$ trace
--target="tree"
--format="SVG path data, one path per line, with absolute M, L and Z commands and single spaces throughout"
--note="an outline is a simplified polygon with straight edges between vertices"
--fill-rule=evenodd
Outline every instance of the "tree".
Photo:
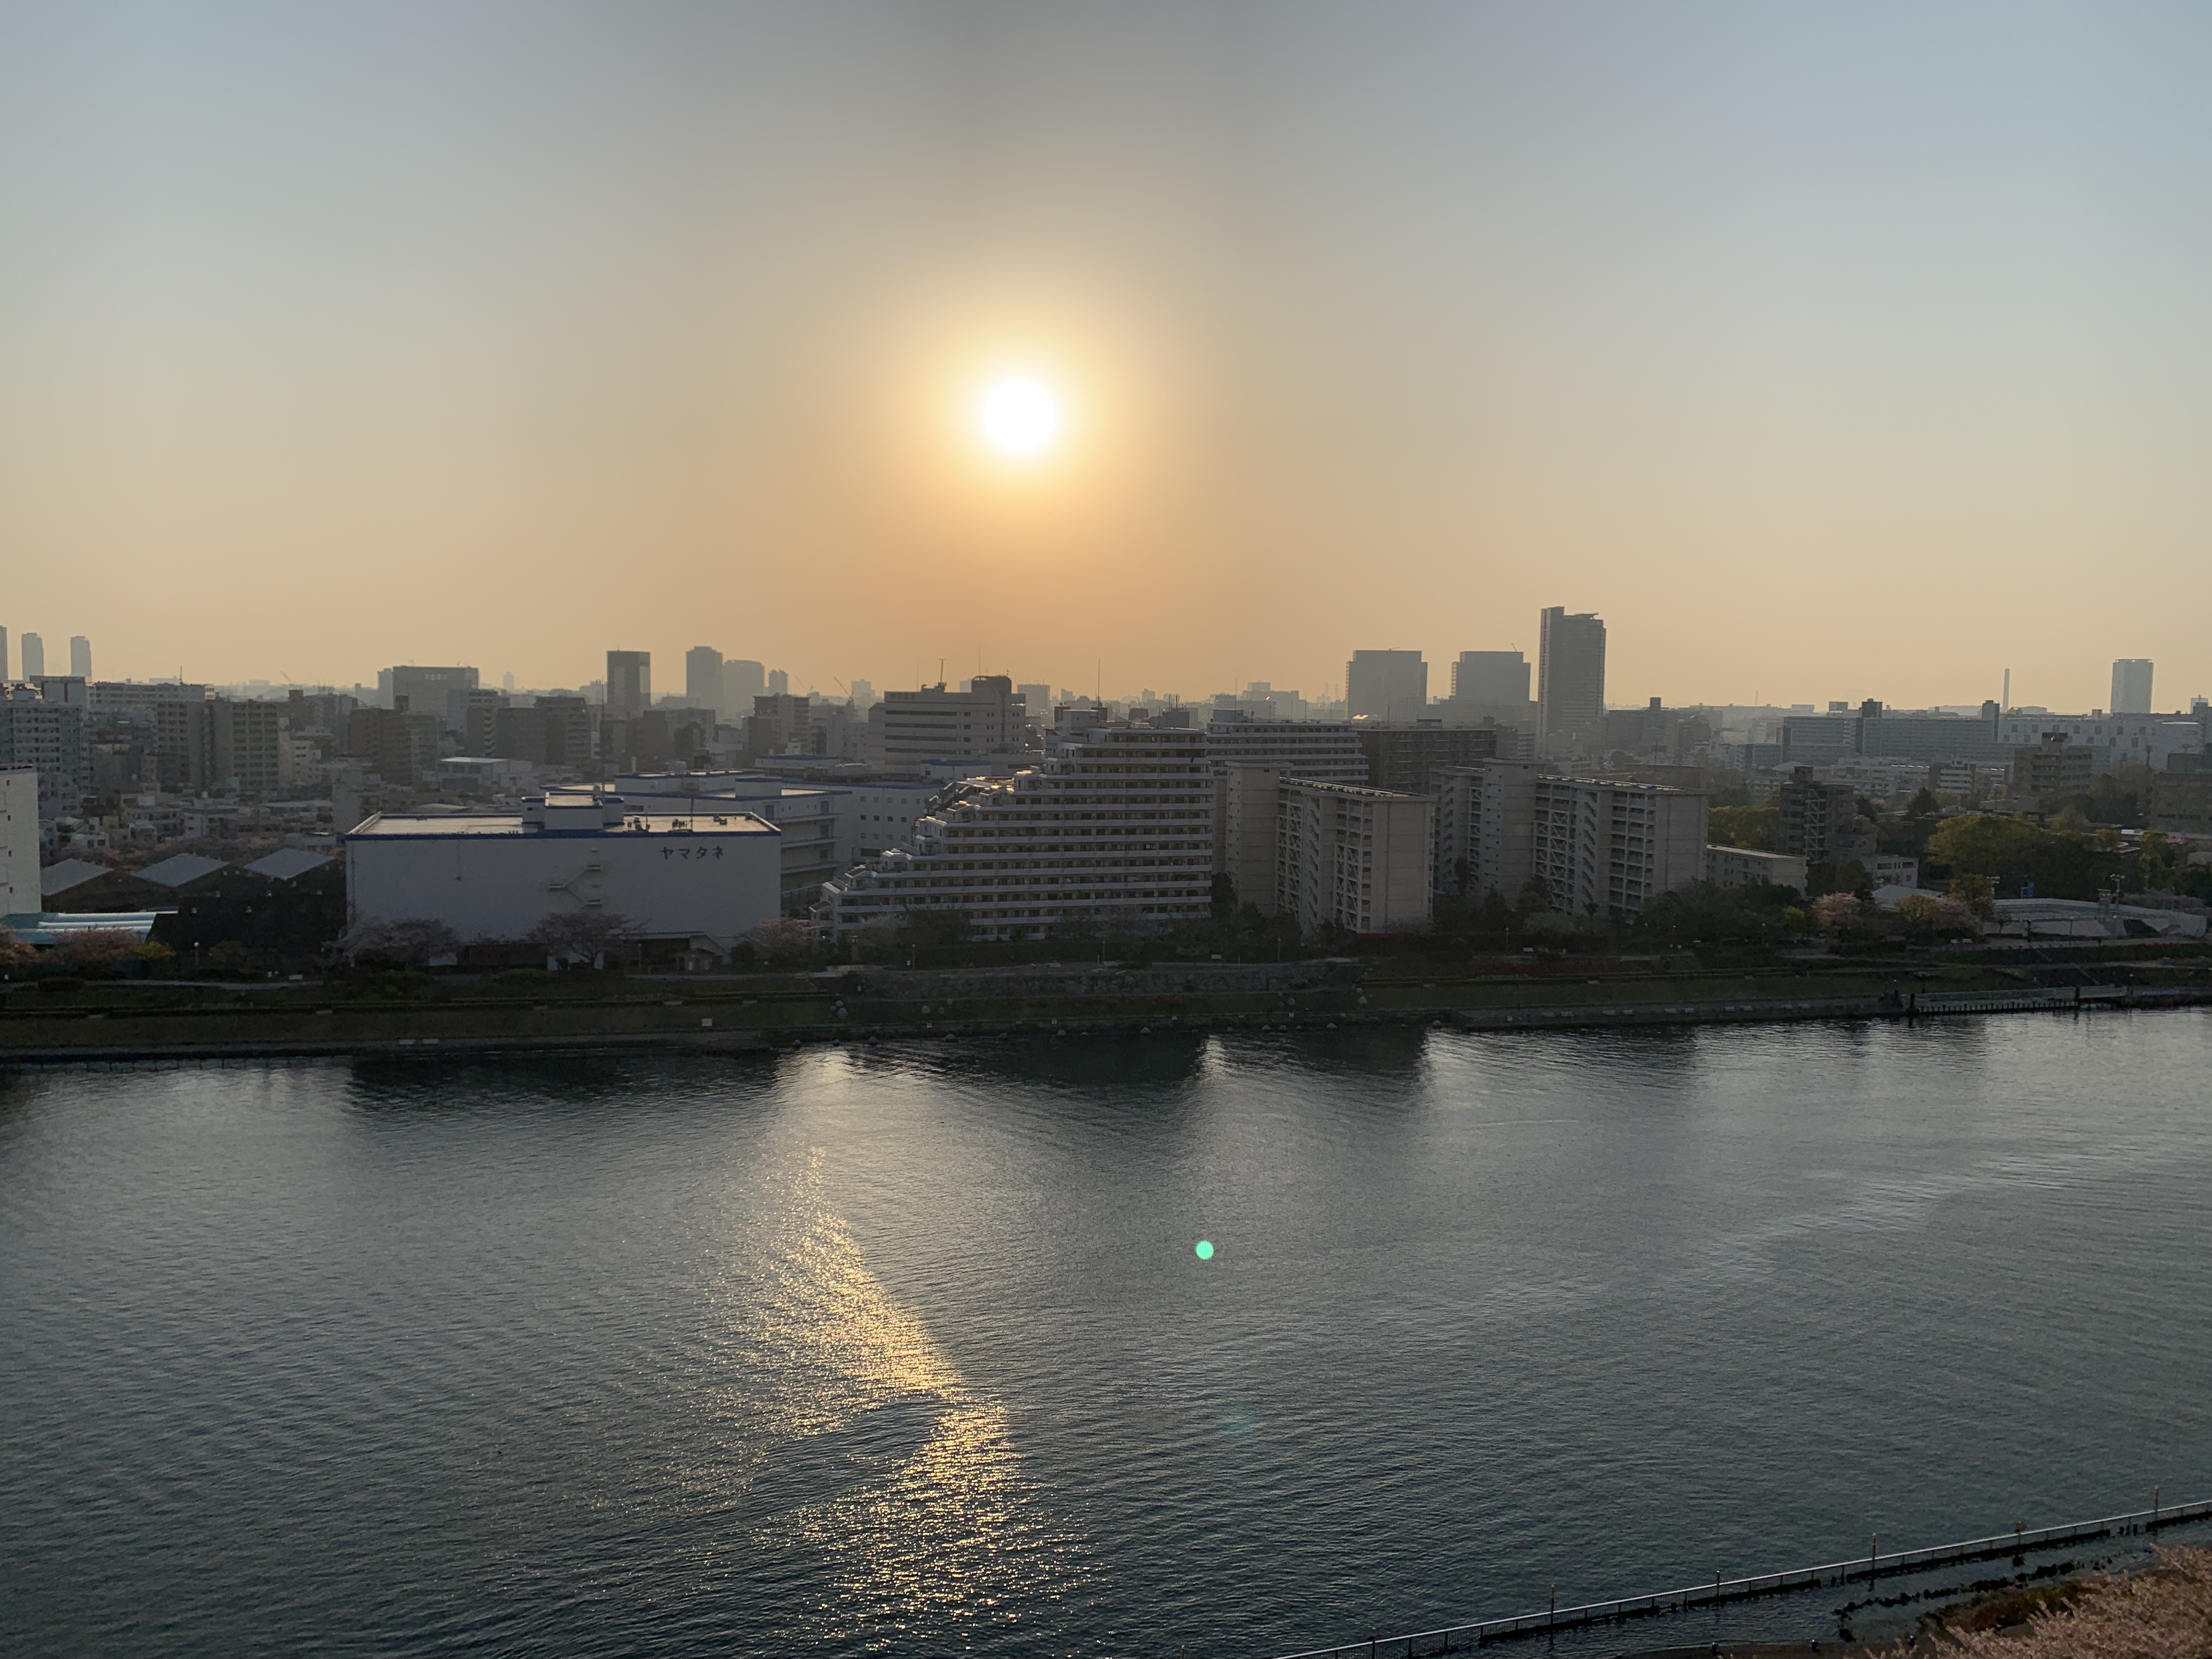
M 1233 878 L 1225 871 L 1214 873 L 1211 887 L 1211 917 L 1217 922 L 1231 921 L 1236 916 L 1238 902 Z
M 605 951 L 618 942 L 635 937 L 641 930 L 633 921 L 623 913 L 587 908 L 577 911 L 548 913 L 521 941 L 542 949 L 547 956 L 562 962 L 603 965 Z
M 0 972 L 6 972 L 29 966 L 36 957 L 35 948 L 23 942 L 8 929 L 0 927 Z
M 1927 893 L 1914 893 L 1899 901 L 1888 912 L 1890 919 L 1909 939 L 1920 943 L 1979 936 L 1974 913 L 1959 901 Z
M 1548 913 L 1553 909 L 1552 897 L 1547 884 L 1540 877 L 1531 875 L 1524 882 L 1515 901 L 1513 910 L 1516 921 L 1524 921 L 1530 917 Z
M 1960 874 L 1954 878 L 1949 885 L 1948 896 L 1960 904 L 1977 918 L 1986 921 L 1995 917 L 1993 886 L 1989 877 L 1979 874 Z
M 1778 827 L 1778 809 L 1771 805 L 1747 806 L 1715 806 L 1709 810 L 1708 840 L 1713 844 L 1756 850 L 1775 850 Z
M 745 935 L 744 942 L 751 947 L 757 960 L 769 966 L 793 966 L 805 961 L 814 951 L 817 930 L 812 923 L 796 918 L 782 917 L 762 922 Z
M 1927 785 L 1923 785 L 1911 798 L 1905 810 L 1906 817 L 1932 819 L 1940 816 L 1941 805 L 1933 791 Z
M 1868 931 L 1870 919 L 1867 913 L 1869 908 L 1852 891 L 1842 890 L 1822 894 L 1813 902 L 1812 913 L 1814 922 L 1821 932 L 1833 934 L 1857 933 Z
M 411 918 L 358 924 L 345 930 L 335 942 L 337 951 L 347 963 L 379 962 L 404 966 L 422 966 L 439 957 L 457 956 L 460 943 L 453 930 L 444 922 L 430 918 Z

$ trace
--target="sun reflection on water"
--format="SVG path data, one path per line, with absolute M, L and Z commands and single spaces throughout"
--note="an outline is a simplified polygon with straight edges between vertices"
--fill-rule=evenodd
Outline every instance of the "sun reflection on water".
M 1070 1594 L 1085 1578 L 1081 1540 L 1053 1523 L 1042 1489 L 1024 1476 L 1006 1407 L 973 1388 L 913 1312 L 897 1304 L 870 1269 L 848 1226 L 822 1202 L 818 1152 L 793 1183 L 787 1229 L 751 1296 L 754 1340 L 768 1397 L 749 1402 L 758 1434 L 742 1507 L 753 1548 L 767 1553 L 798 1547 L 827 1563 L 840 1592 L 824 1615 L 866 1635 L 887 1638 L 914 1625 L 941 1629 L 946 1619 L 1010 1623 Z

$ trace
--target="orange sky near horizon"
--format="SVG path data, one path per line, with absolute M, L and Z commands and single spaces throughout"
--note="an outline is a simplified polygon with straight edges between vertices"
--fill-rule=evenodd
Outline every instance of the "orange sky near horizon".
M 1459 650 L 1535 647 L 1538 610 L 1557 603 L 1607 617 L 1613 701 L 1974 702 L 2012 670 L 2015 702 L 2101 707 L 2113 657 L 2153 657 L 2162 707 L 2212 690 L 2203 629 L 2212 324 L 2200 297 L 2212 189 L 2212 16 L 2185 7 L 1621 5 L 520 5 L 478 6 L 72 8 L 0 18 L 0 624 L 94 641 L 101 675 L 363 681 L 392 662 L 465 662 L 541 687 L 596 678 L 608 647 L 650 648 L 665 690 L 695 643 L 785 667 L 801 688 L 973 674 L 1196 696 L 1258 679 L 1322 696 L 1355 647 L 1419 647 L 1440 694 Z M 1049 383 L 1066 419 L 1049 453 L 1017 465 L 977 441 L 974 399 L 998 375 Z

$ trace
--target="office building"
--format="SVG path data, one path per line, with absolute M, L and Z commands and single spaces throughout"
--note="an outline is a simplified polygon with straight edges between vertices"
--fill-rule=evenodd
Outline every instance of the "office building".
M 1434 884 L 1437 891 L 1477 896 L 1493 891 L 1510 902 L 1516 900 L 1535 869 L 1533 853 L 1539 763 L 1528 758 L 1499 758 L 1467 767 L 1442 769 L 1437 775 L 1437 862 Z
M 1347 784 L 1285 777 L 1278 786 L 1274 910 L 1297 920 L 1302 937 L 1310 939 L 1334 930 L 1357 935 L 1419 931 L 1429 927 L 1431 913 L 1435 804 L 1432 799 Z
M 769 671 L 766 677 L 766 694 L 773 696 L 789 696 L 789 678 L 787 672 L 779 669 Z
M 284 751 L 289 741 L 289 717 L 285 703 L 218 698 L 206 704 L 210 726 L 211 772 L 216 787 L 228 793 L 264 794 L 276 792 L 288 781 L 292 764 Z
M 0 769 L 30 769 L 37 773 L 40 814 L 47 819 L 79 814 L 89 786 L 89 746 L 86 729 L 88 705 L 62 695 L 45 696 L 47 687 L 61 694 L 72 684 L 81 690 L 83 683 L 50 678 L 39 686 L 15 684 L 0 690 Z
M 2115 714 L 2094 710 L 2087 715 L 2014 712 L 2006 714 L 1996 725 L 1997 758 L 2008 760 L 2017 749 L 2039 746 L 2046 736 L 2058 735 L 2090 750 L 2096 771 L 2100 774 L 2118 764 L 2138 764 L 2165 770 L 2174 757 L 2205 753 L 2206 722 L 2197 716 Z
M 2110 709 L 2113 714 L 2147 714 L 2152 712 L 2154 665 L 2150 659 L 2116 659 L 2112 665 Z
M 1719 888 L 1730 890 L 1763 884 L 1778 885 L 1803 893 L 1808 885 L 1808 866 L 1803 858 L 1785 854 L 1708 844 L 1706 850 L 1705 878 Z
M 2149 805 L 2149 827 L 2166 834 L 2212 838 L 2212 771 L 2166 772 L 2153 776 Z
M 1151 933 L 1209 915 L 1214 853 L 1214 778 L 1201 733 L 1188 727 L 1097 726 L 1049 739 L 1042 763 L 1012 777 L 948 784 L 938 806 L 914 825 L 915 848 L 850 870 L 824 887 L 819 915 L 840 933 L 873 922 L 898 921 L 910 909 L 961 915 L 976 939 L 1041 939 L 1055 927 Z
M 10 660 L 9 635 L 7 628 L 0 627 L 0 683 L 5 683 L 9 678 L 9 664 Z
M 720 651 L 708 646 L 696 646 L 685 653 L 685 699 L 693 708 L 717 712 L 726 708 L 723 699 L 723 677 L 725 664 Z
M 1214 709 L 1203 733 L 1209 757 L 1216 766 L 1256 765 L 1276 767 L 1287 775 L 1355 784 L 1368 782 L 1368 763 L 1357 727 L 1349 721 L 1293 721 L 1251 719 L 1238 710 Z
M 912 691 L 890 690 L 870 715 L 872 721 L 880 714 L 881 764 L 890 771 L 914 771 L 925 761 L 1010 755 L 1024 748 L 1028 721 L 1028 704 L 1007 676 L 979 676 L 963 691 L 948 691 L 943 684 Z
M 1571 914 L 1632 921 L 1650 901 L 1664 892 L 1688 890 L 1705 878 L 1709 802 L 1704 794 L 1656 786 L 1595 779 L 1540 777 L 1535 780 L 1531 855 L 1534 875 L 1544 883 L 1554 908 Z
M 856 678 L 850 682 L 848 689 L 848 703 L 853 711 L 862 714 L 878 701 L 872 682 L 862 678 Z
M 723 955 L 755 927 L 778 915 L 778 830 L 753 813 L 647 810 L 602 792 L 555 792 L 522 811 L 414 817 L 379 812 L 353 830 L 345 841 L 349 921 L 353 925 L 423 919 L 442 921 L 464 942 L 520 940 L 548 917 L 592 912 L 624 916 L 646 940 L 671 942 Z
M 38 773 L 32 767 L 0 768 L 0 917 L 40 914 L 45 908 L 40 866 L 40 791 Z
M 1051 686 L 1048 684 L 1024 684 L 1015 689 L 1024 700 L 1028 719 L 1033 724 L 1041 725 L 1050 721 L 1054 702 Z
M 69 641 L 70 660 L 69 672 L 71 677 L 89 681 L 92 677 L 92 651 L 88 636 L 75 635 Z M 2148 677 L 2148 666 L 2146 663 L 2146 680 Z
M 1520 651 L 1474 651 L 1461 653 L 1451 666 L 1450 699 L 1457 702 L 1520 707 L 1530 702 L 1531 666 Z
M 714 706 L 735 720 L 753 708 L 754 698 L 768 693 L 766 671 L 760 662 L 746 659 L 728 659 L 723 663 L 720 698 Z
M 1857 814 L 1856 793 L 1850 784 L 1820 779 L 1811 767 L 1800 765 L 1777 789 L 1774 800 L 1778 813 L 1777 834 L 1781 851 L 1814 865 L 1870 858 L 1875 849 L 1872 834 Z
M 22 635 L 21 647 L 22 678 L 24 681 L 34 681 L 45 676 L 46 672 L 42 636 L 39 633 L 27 631 Z
M 605 713 L 611 720 L 633 720 L 646 713 L 652 705 L 650 652 L 610 650 L 606 654 Z
M 589 705 L 582 696 L 549 695 L 539 696 L 531 707 L 501 707 L 494 712 L 493 741 L 484 752 L 493 757 L 569 770 L 582 769 L 593 757 Z
M 1369 787 L 1397 793 L 1431 796 L 1437 793 L 1437 774 L 1443 768 L 1465 768 L 1500 756 L 1500 732 L 1497 726 L 1453 726 L 1431 720 L 1412 724 L 1359 722 L 1356 737 L 1365 762 L 1365 781 Z
M 1547 751 L 1562 751 L 1589 738 L 1605 712 L 1606 629 L 1601 618 L 1592 613 L 1569 613 L 1557 605 L 1541 611 L 1538 684 L 1538 739 Z
M 345 753 L 362 759 L 387 785 L 408 788 L 432 774 L 443 752 L 446 724 L 440 714 L 415 712 L 404 706 L 397 708 L 357 708 L 348 716 Z
M 1346 714 L 1351 717 L 1366 716 L 1388 720 L 1413 721 L 1424 716 L 1427 704 L 1427 665 L 1419 650 L 1357 650 L 1346 668 Z
M 2050 732 L 2033 746 L 2024 746 L 2014 752 L 2010 775 L 2009 799 L 2018 811 L 2038 813 L 2054 812 L 2066 799 L 2087 793 L 2095 774 L 2094 758 L 2089 748 L 2071 742 L 2063 732 Z
M 466 666 L 395 665 L 387 672 L 392 708 L 404 705 L 416 714 L 435 715 L 456 739 L 464 735 L 465 702 L 456 702 L 453 694 L 475 690 L 479 684 L 478 670 Z

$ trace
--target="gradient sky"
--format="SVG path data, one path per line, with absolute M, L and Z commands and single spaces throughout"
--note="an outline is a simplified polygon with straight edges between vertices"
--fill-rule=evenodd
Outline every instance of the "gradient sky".
M 2100 707 L 2115 655 L 2154 657 L 2161 706 L 2211 690 L 2212 9 L 2200 4 L 1573 3 L 647 3 L 104 4 L 0 5 L 0 625 L 94 638 L 102 675 L 365 678 L 391 661 L 463 661 L 537 685 L 595 678 L 607 647 L 651 648 L 664 690 L 695 642 L 786 665 L 801 686 L 975 672 L 1200 693 L 1256 678 L 1320 694 L 1355 647 L 1423 647 L 1437 690 L 1457 650 L 1534 646 L 1540 605 L 1598 610 L 1610 623 L 1612 699 L 1975 701 L 2012 666 L 2015 702 Z M 966 399 L 1000 367 L 1029 368 L 1064 391 L 1070 430 L 1045 465 L 992 463 L 959 423 Z

